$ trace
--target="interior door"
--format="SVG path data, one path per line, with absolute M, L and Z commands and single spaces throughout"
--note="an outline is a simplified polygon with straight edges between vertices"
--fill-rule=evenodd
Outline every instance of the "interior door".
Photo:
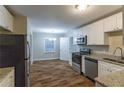
M 69 38 L 60 38 L 60 60 L 69 61 Z

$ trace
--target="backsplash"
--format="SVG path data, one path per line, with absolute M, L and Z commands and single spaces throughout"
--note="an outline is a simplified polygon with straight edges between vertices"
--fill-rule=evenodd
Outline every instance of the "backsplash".
M 104 53 L 108 52 L 108 48 L 110 48 L 108 46 L 96 45 L 88 45 L 90 46 L 86 45 L 79 45 L 81 49 L 82 48 L 88 48 L 92 49 L 92 52 Z
M 109 33 L 109 39 L 108 37 L 109 41 L 109 46 L 110 44 L 109 49 L 108 53 L 109 51 L 109 53 L 113 53 L 113 52 L 116 48 L 117 47 L 121 47 L 123 50 L 124 53 L 124 49 L 123 40 L 122 31 L 118 31 L 120 32 Z M 117 51 L 116 54 L 118 56 L 120 56 L 120 51 Z

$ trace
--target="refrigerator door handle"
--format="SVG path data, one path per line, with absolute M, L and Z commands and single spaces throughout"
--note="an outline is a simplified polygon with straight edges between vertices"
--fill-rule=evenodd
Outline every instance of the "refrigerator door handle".
M 27 48 L 28 52 L 27 55 L 28 57 L 24 60 L 27 60 L 27 65 L 26 69 L 27 67 L 26 76 L 26 86 L 29 87 L 30 85 L 30 72 L 31 62 L 30 58 L 31 56 L 30 52 L 31 54 L 30 50 L 30 46 L 28 40 L 27 43 Z
M 27 44 L 28 52 L 28 57 L 24 60 L 30 60 L 30 46 L 28 41 L 27 40 Z

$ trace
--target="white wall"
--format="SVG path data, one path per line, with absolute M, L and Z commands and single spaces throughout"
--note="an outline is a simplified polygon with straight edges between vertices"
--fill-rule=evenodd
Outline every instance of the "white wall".
M 33 32 L 33 61 L 44 60 L 55 59 L 59 59 L 60 55 L 60 37 L 63 37 L 65 35 L 61 34 L 49 34 L 37 32 Z M 44 53 L 44 38 L 46 38 L 47 37 L 52 38 L 50 37 L 56 38 L 56 52 L 50 53 Z

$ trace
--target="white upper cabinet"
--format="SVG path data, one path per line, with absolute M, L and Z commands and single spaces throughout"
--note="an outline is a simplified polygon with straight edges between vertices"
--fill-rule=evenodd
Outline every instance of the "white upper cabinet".
M 103 24 L 103 20 L 99 20 L 101 21 L 98 21 L 89 25 L 88 27 L 87 25 L 87 40 L 88 40 L 87 44 L 90 45 L 104 45 L 104 37 Z
M 4 27 L 5 21 L 4 22 L 5 19 L 3 11 L 2 12 L 3 7 L 1 5 L 0 8 L 0 26 L 3 27 Z
M 77 38 L 78 34 L 77 31 L 73 31 L 72 35 L 73 33 L 73 45 L 76 45 L 77 43 Z
M 114 31 L 116 26 L 116 16 L 114 15 L 111 16 L 104 19 L 104 32 Z
M 83 33 L 82 32 L 83 36 L 87 35 L 87 27 L 85 25 L 82 29 Z
M 121 29 L 120 30 L 123 28 L 122 23 L 123 25 L 123 21 L 122 18 L 123 20 L 122 12 L 121 12 L 117 14 L 116 13 L 117 25 L 117 29 Z
M 85 34 L 83 33 L 84 31 L 84 27 L 80 28 L 77 30 L 77 37 L 81 37 Z
M 107 43 L 105 41 L 105 33 L 103 32 L 109 32 L 121 30 L 123 29 L 123 21 L 122 12 L 120 12 L 118 13 L 113 15 L 101 20 L 95 22 L 90 24 L 83 27 L 82 27 L 74 32 L 75 33 L 74 36 L 75 39 L 74 40 L 75 43 L 73 44 L 76 44 L 76 38 L 79 37 L 84 36 L 82 35 L 87 35 L 87 45 L 106 45 Z
M 9 31 L 13 31 L 13 24 L 14 18 L 13 17 L 5 7 L 1 5 L 0 8 L 0 26 L 5 29 Z
M 92 39 L 93 35 L 92 37 L 93 33 L 92 34 L 93 31 L 92 26 L 94 25 L 91 24 L 89 25 L 87 25 L 86 28 L 87 34 L 86 32 L 87 36 L 87 45 L 91 45 L 93 42 L 92 43 L 93 40 Z
M 97 21 L 95 27 L 95 32 L 96 36 L 94 37 L 96 42 L 94 43 L 97 45 L 104 45 L 105 44 L 104 37 L 103 24 L 103 20 L 99 20 L 101 21 Z
M 122 29 L 122 12 L 118 12 L 120 13 L 115 14 L 104 19 L 104 32 L 108 32 L 120 30 Z

